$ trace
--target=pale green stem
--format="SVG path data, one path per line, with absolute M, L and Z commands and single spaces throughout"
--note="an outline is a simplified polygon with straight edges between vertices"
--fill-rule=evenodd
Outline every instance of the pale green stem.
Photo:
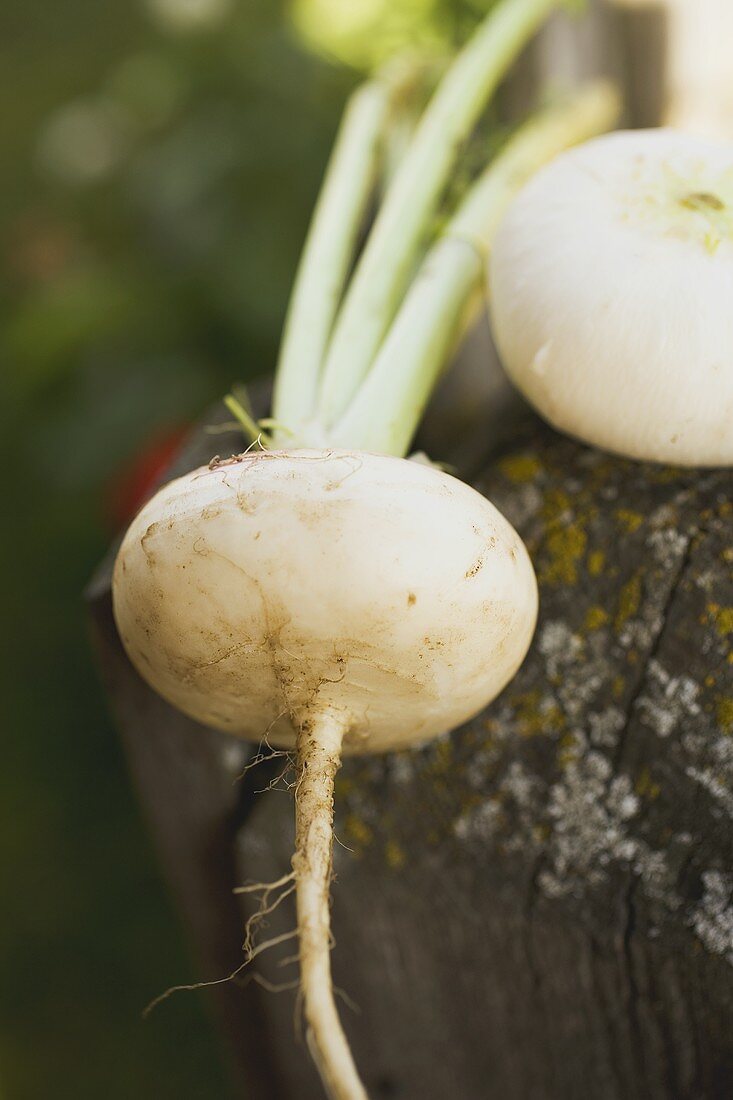
M 385 134 L 379 183 L 381 194 L 386 194 L 404 160 L 428 100 L 447 67 L 447 58 L 439 55 L 414 57 L 410 54 L 399 56 L 385 71 L 395 70 L 395 75 L 399 74 L 399 67 L 411 66 L 413 79 L 406 89 L 408 93 L 395 102 Z
M 577 94 L 569 104 L 544 111 L 521 127 L 502 153 L 473 186 L 443 234 L 429 252 L 387 336 L 370 373 L 342 418 L 328 436 L 333 445 L 400 455 L 406 454 L 415 430 L 454 343 L 468 302 L 485 278 L 487 253 L 500 219 L 518 188 L 541 166 L 565 148 L 609 128 L 618 116 L 619 100 L 614 88 L 601 82 Z
M 250 442 L 254 442 L 263 437 L 263 432 L 261 427 L 258 423 L 252 416 L 247 408 L 233 395 L 229 394 L 224 397 L 223 403 L 236 419 L 239 424 L 242 431 L 250 440 Z
M 320 389 L 319 418 L 326 429 L 342 414 L 372 364 L 387 329 L 395 315 L 412 274 L 415 254 L 423 241 L 463 142 L 470 134 L 495 87 L 525 43 L 560 0 L 501 0 L 451 65 L 426 110 L 376 220 L 341 307 L 329 346 Z
M 394 114 L 393 120 L 385 136 L 383 163 L 380 179 L 380 187 L 383 194 L 387 193 L 405 156 L 416 129 L 421 114 L 416 107 L 402 109 Z
M 315 407 L 319 376 L 334 319 L 377 172 L 379 149 L 389 108 L 390 90 L 386 83 L 377 80 L 363 85 L 353 93 L 347 105 L 313 216 L 299 265 L 287 315 L 276 376 L 273 404 L 273 418 L 293 429 L 309 418 Z

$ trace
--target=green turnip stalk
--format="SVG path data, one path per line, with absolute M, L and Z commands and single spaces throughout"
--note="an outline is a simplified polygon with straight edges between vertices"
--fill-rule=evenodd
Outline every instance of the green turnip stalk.
M 363 85 L 354 92 L 346 108 L 300 262 L 284 328 L 273 401 L 273 417 L 294 429 L 311 414 L 315 405 L 322 361 L 377 172 L 379 148 L 389 112 L 389 88 L 386 82 L 376 80 Z
M 298 267 L 284 327 L 273 395 L 273 419 L 294 431 L 311 420 L 317 400 L 321 368 L 357 242 L 380 171 L 380 162 L 395 164 L 402 151 L 399 146 L 414 119 L 432 65 L 426 57 L 414 55 L 399 58 L 384 66 L 375 78 L 357 88 L 347 102 Z
M 449 59 L 443 54 L 407 55 L 383 66 L 382 72 L 385 77 L 393 79 L 402 77 L 406 94 L 394 97 L 394 102 L 385 136 L 379 185 L 382 196 L 388 191 L 409 148 L 429 98 L 434 92 L 439 79 L 444 75 Z M 405 68 L 413 77 L 407 81 L 404 76 Z
M 336 322 L 323 369 L 323 379 L 320 389 L 319 418 L 328 428 L 342 414 L 372 362 L 403 295 L 418 251 L 462 146 L 473 129 L 490 96 L 516 56 L 559 0 L 502 0 L 448 70 L 426 110 L 379 213 Z
M 344 443 L 369 451 L 405 454 L 461 324 L 466 304 L 484 281 L 490 245 L 501 217 L 520 186 L 540 167 L 564 149 L 610 127 L 619 113 L 618 95 L 610 84 L 600 83 L 583 90 L 564 105 L 549 109 L 525 124 L 475 184 L 426 257 L 365 380 L 345 414 L 332 429 L 331 437 L 338 446 Z

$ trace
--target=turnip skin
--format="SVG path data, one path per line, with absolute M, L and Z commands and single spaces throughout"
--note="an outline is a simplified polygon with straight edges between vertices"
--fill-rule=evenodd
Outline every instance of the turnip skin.
M 448 474 L 417 462 L 357 452 L 301 450 L 286 452 L 250 452 L 235 461 L 197 470 L 165 486 L 141 511 L 128 530 L 118 556 L 113 582 L 114 614 L 126 650 L 141 675 L 172 704 L 203 723 L 257 741 L 267 734 L 272 745 L 293 748 L 298 729 L 315 713 L 337 714 L 344 727 L 344 753 L 378 752 L 424 741 L 465 721 L 495 697 L 519 667 L 533 634 L 537 609 L 536 581 L 526 550 L 511 526 L 484 497 Z
M 733 146 L 667 129 L 611 133 L 564 152 L 532 178 L 513 200 L 496 234 L 489 266 L 492 327 L 504 366 L 517 387 L 552 425 L 581 440 L 630 458 L 693 466 L 733 465 Z

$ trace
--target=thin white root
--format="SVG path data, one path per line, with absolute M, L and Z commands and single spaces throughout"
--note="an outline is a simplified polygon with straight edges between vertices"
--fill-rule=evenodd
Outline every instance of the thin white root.
M 242 894 L 261 893 L 267 896 L 276 889 L 284 886 L 294 881 L 296 874 L 292 871 L 273 882 L 263 883 L 258 882 L 235 887 L 232 892 L 237 895 Z
M 295 792 L 296 844 L 293 867 L 295 873 L 302 990 L 308 1045 L 331 1100 L 367 1100 L 367 1094 L 359 1076 L 335 1006 L 330 963 L 331 936 L 330 931 L 329 893 L 332 869 L 334 780 L 341 761 L 341 744 L 346 731 L 344 723 L 334 714 L 326 713 L 311 718 L 301 726 L 297 741 L 298 778 Z
M 170 987 L 150 1001 L 141 1014 L 144 1019 L 148 1017 L 152 1011 L 174 994 L 185 991 L 197 991 L 235 982 L 250 963 L 261 954 L 271 948 L 298 937 L 298 929 L 293 929 L 285 933 L 274 937 L 256 946 L 250 945 L 246 952 L 246 956 L 243 962 L 227 975 L 216 979 L 175 985 Z M 243 984 L 250 980 L 260 981 L 260 977 L 255 974 L 250 974 Z
M 246 955 L 251 955 L 255 945 L 254 937 L 259 927 L 265 920 L 272 913 L 279 907 L 281 903 L 295 891 L 295 884 L 294 882 L 279 892 L 274 901 L 270 901 L 270 892 L 266 890 L 261 898 L 258 910 L 250 916 L 245 925 L 245 935 L 243 945 L 243 949 Z

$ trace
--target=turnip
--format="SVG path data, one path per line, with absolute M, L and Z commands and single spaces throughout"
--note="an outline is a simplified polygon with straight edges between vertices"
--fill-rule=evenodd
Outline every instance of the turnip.
M 329 1095 L 345 1100 L 366 1096 L 336 1012 L 331 985 L 329 912 L 334 778 L 343 754 L 381 752 L 418 743 L 456 726 L 484 707 L 512 677 L 529 645 L 536 617 L 537 591 L 531 563 L 519 537 L 486 498 L 429 463 L 404 460 L 422 410 L 465 319 L 471 297 L 478 292 L 494 226 L 517 186 L 557 151 L 613 123 L 616 97 L 606 85 L 595 86 L 524 125 L 474 186 L 427 252 L 423 242 L 458 151 L 505 67 L 553 4 L 550 0 L 504 0 L 453 64 L 431 101 L 396 172 L 348 288 L 344 286 L 388 119 L 393 88 L 376 79 L 357 92 L 347 109 L 296 279 L 276 379 L 274 417 L 262 431 L 234 399 L 228 404 L 257 439 L 247 452 L 193 472 L 161 489 L 132 522 L 118 555 L 113 582 L 114 610 L 123 645 L 142 676 L 167 700 L 207 725 L 296 752 L 295 853 L 288 888 L 295 882 L 303 1006 L 311 1049 Z
M 497 233 L 490 264 L 491 315 L 498 347 L 509 375 L 537 409 L 558 428 L 582 440 L 629 457 L 686 465 L 733 465 L 733 145 L 670 130 L 610 133 L 564 153 L 537 174 L 513 201 Z

